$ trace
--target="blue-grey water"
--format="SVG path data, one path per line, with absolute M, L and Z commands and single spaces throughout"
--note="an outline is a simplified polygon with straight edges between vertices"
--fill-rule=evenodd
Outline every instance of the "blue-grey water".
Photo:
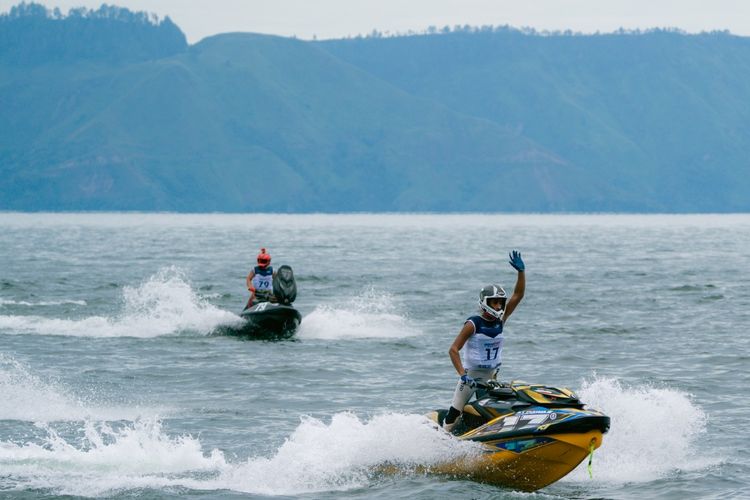
M 279 498 L 750 498 L 748 328 L 750 316 L 750 215 L 642 216 L 608 215 L 288 215 L 50 214 L 0 213 L 0 495 L 4 498 L 108 497 Z M 521 249 L 527 266 L 527 295 L 508 324 L 502 377 L 571 387 L 590 405 L 611 415 L 612 428 L 594 457 L 592 478 L 583 467 L 533 495 L 428 473 L 422 468 L 466 452 L 455 440 L 426 426 L 422 413 L 449 404 L 456 377 L 446 351 L 467 316 L 475 311 L 478 291 L 485 283 L 498 282 L 511 291 L 516 276 L 506 259 L 509 249 Z M 244 278 L 261 246 L 267 247 L 275 265 L 290 264 L 296 272 L 303 323 L 294 340 L 278 342 L 247 341 L 215 334 L 220 325 L 235 324 L 246 297 Z M 383 474 L 382 464 L 395 465 L 396 474 Z

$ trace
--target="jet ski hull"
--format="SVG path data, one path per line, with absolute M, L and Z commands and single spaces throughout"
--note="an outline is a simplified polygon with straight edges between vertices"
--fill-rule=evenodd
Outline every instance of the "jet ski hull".
M 575 469 L 591 452 L 601 446 L 603 437 L 601 431 L 593 430 L 585 433 L 573 434 L 552 434 L 540 438 L 528 435 L 502 440 L 482 442 L 484 449 L 481 454 L 432 467 L 433 472 L 450 475 L 475 481 L 530 492 L 543 488 L 557 481 Z
M 534 491 L 553 483 L 569 473 L 602 444 L 603 436 L 609 429 L 610 418 L 598 411 L 587 409 L 570 390 L 540 386 L 533 386 L 523 383 L 512 383 L 465 406 L 462 419 L 456 427 L 458 439 L 476 442 L 483 447 L 480 453 L 431 468 L 437 472 L 525 491 Z M 442 425 L 447 410 L 438 410 L 426 415 L 438 425 Z
M 246 309 L 239 315 L 245 320 L 244 324 L 235 330 L 235 334 L 239 336 L 256 339 L 280 339 L 292 337 L 295 333 L 302 319 L 301 313 L 292 306 L 266 302 L 261 302 Z

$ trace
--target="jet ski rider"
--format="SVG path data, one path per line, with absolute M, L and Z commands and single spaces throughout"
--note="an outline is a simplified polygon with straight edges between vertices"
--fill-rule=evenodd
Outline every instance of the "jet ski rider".
M 456 387 L 450 408 L 444 420 L 443 427 L 448 433 L 452 430 L 465 405 L 476 391 L 477 383 L 494 379 L 501 364 L 501 357 L 504 339 L 503 328 L 508 319 L 523 298 L 525 291 L 525 266 L 519 251 L 513 250 L 509 255 L 509 263 L 518 273 L 516 284 L 512 296 L 508 300 L 505 290 L 499 285 L 486 285 L 480 292 L 479 298 L 480 314 L 468 318 L 448 351 L 451 360 L 460 378 Z M 459 353 L 464 346 L 463 363 Z
M 246 309 L 259 302 L 276 302 L 275 297 L 273 295 L 273 280 L 275 273 L 271 265 L 271 255 L 267 253 L 265 248 L 261 248 L 257 258 L 257 265 L 251 270 L 247 276 L 246 281 L 247 288 L 250 293 L 250 297 L 245 308 Z

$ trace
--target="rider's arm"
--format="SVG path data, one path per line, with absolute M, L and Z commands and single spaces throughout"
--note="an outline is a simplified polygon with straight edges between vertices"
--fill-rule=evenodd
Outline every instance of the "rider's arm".
M 508 318 L 512 313 L 520 302 L 524 296 L 525 292 L 525 271 L 519 271 L 514 291 L 507 303 L 506 306 L 503 318 L 503 321 L 507 321 Z
M 462 364 L 459 352 L 472 334 L 474 334 L 475 327 L 471 321 L 467 321 L 455 339 L 448 352 L 453 365 L 459 375 L 463 375 L 466 371 Z
M 250 272 L 247 276 L 246 281 L 246 285 L 248 290 L 250 291 L 254 291 L 254 287 L 252 283 L 253 278 L 255 274 L 254 269 L 250 271 Z

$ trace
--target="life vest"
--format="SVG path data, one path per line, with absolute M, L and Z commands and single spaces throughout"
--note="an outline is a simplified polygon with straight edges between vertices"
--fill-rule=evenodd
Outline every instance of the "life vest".
M 254 275 L 252 279 L 252 283 L 255 290 L 256 298 L 260 300 L 267 300 L 272 296 L 273 276 L 273 268 L 270 266 L 263 268 L 255 266 L 254 271 Z
M 481 316 L 472 316 L 465 321 L 473 323 L 475 332 L 469 338 L 464 347 L 464 367 L 469 370 L 476 369 L 493 369 L 501 365 L 501 359 L 504 340 L 503 331 L 503 324 L 502 320 L 495 320 L 491 321 L 487 320 Z

